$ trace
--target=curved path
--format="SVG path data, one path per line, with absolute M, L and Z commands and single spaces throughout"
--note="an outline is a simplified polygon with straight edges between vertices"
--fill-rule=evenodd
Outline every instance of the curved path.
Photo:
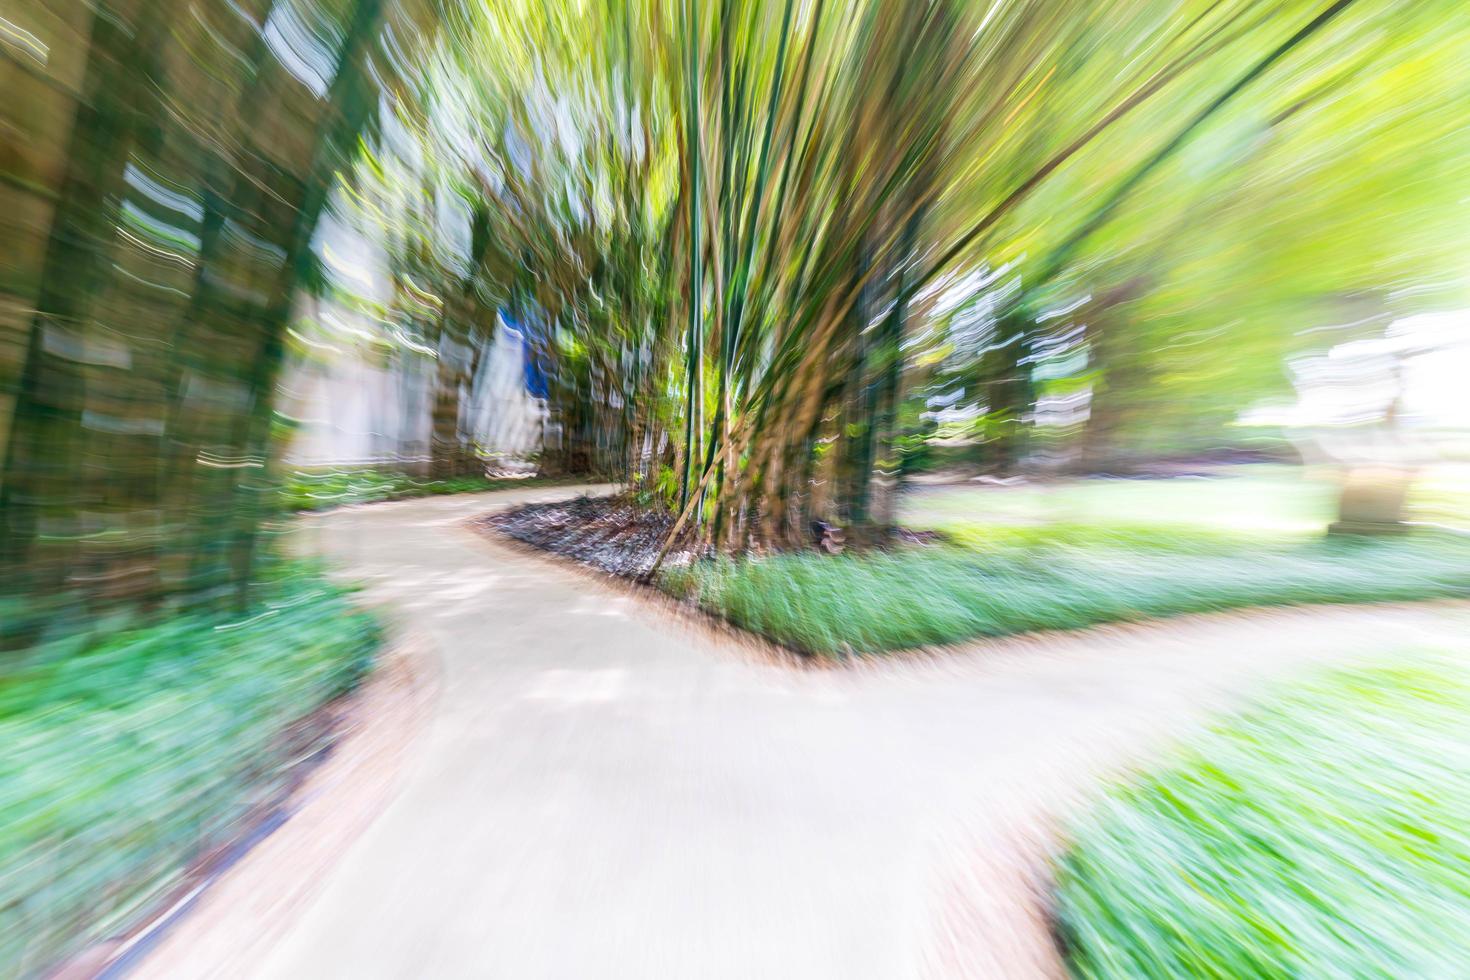
M 1016 977 L 1055 972 L 1033 880 L 1045 847 L 1047 819 L 1112 770 L 1266 679 L 1317 661 L 1339 661 L 1417 646 L 1460 644 L 1470 618 L 1455 605 L 1277 611 L 983 644 L 953 655 L 826 670 L 781 666 L 588 575 L 476 535 L 463 522 L 497 507 L 578 492 L 529 489 L 487 496 L 447 497 L 340 511 L 309 521 L 313 543 L 428 639 L 440 662 L 438 704 L 411 751 L 400 792 L 333 869 L 290 932 L 251 973 L 274 978 L 797 978 Z

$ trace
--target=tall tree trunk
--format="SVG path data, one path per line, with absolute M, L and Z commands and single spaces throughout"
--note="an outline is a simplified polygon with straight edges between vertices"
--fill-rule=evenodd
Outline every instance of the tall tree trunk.
M 154 0 L 100 4 L 95 13 L 82 95 L 66 150 L 66 169 L 49 239 L 0 478 L 0 563 L 6 588 L 60 588 L 72 568 L 87 489 L 79 475 L 84 438 L 84 371 L 92 304 L 112 275 L 109 260 L 117 240 L 117 220 L 109 202 L 118 199 L 131 149 L 156 106 L 147 89 L 160 39 L 164 5 Z
M 887 536 L 895 525 L 897 500 L 902 477 L 896 447 L 896 422 L 903 377 L 903 341 L 909 313 L 907 278 L 926 210 L 922 205 L 908 219 L 900 240 L 899 260 L 901 264 L 898 272 L 893 303 L 878 339 L 876 355 L 878 378 L 874 385 L 871 430 L 875 450 L 869 461 L 869 484 L 872 501 L 868 511 L 870 522 Z
M 702 428 L 698 420 L 702 412 L 702 306 L 703 300 L 701 230 L 703 219 L 700 202 L 703 178 L 700 108 L 700 51 L 701 39 L 698 14 L 702 0 L 684 0 L 687 71 L 687 103 L 685 125 L 685 150 L 688 162 L 688 215 L 687 228 L 689 236 L 688 321 L 686 344 L 686 416 L 683 470 L 680 487 L 680 505 L 685 507 L 691 494 L 698 454 L 697 436 Z
M 369 60 L 381 22 L 385 0 L 358 0 L 348 24 L 326 100 L 329 112 L 317 131 L 308 171 L 295 183 L 294 220 L 288 220 L 284 237 L 269 225 L 260 230 L 280 242 L 284 256 L 271 290 L 271 301 L 249 316 L 259 343 L 247 377 L 250 405 L 233 437 L 244 461 L 261 466 L 232 469 L 231 566 L 237 603 L 243 604 L 253 571 L 262 518 L 270 511 L 263 494 L 268 485 L 265 480 L 250 481 L 249 475 L 264 476 L 273 418 L 275 386 L 284 354 L 284 332 L 293 306 L 295 285 L 303 279 L 313 258 L 310 243 L 327 202 L 333 173 L 345 158 L 377 105 Z

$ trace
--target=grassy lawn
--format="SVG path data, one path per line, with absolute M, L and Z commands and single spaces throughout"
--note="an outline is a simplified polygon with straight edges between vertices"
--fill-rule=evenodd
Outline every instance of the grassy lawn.
M 420 478 L 406 473 L 365 469 L 322 471 L 298 470 L 289 474 L 280 491 L 283 508 L 289 511 L 317 511 L 345 505 L 436 495 L 492 491 L 527 485 L 531 479 L 490 479 L 480 476 L 459 477 L 441 480 Z
M 1222 476 L 1209 478 L 1187 477 L 1168 479 L 1085 479 L 1012 487 L 968 485 L 927 490 L 909 494 L 902 517 L 908 525 L 983 532 L 991 526 L 1056 524 L 1105 528 L 1119 525 L 1260 536 L 1317 532 L 1332 519 L 1336 499 L 1334 483 L 1303 469 L 1273 465 L 1245 465 L 1222 470 Z
M 98 622 L 88 631 L 48 642 L 10 658 L 0 682 L 0 894 L 0 975 L 31 975 L 125 925 L 168 893 L 194 858 L 220 842 L 245 813 L 280 790 L 293 763 L 320 746 L 321 733 L 304 731 L 295 724 L 357 681 L 371 661 L 380 636 L 372 618 L 352 608 L 345 593 L 302 565 L 282 563 L 261 584 L 258 606 L 246 616 L 185 615 L 154 622 L 119 620 Z
M 944 532 L 950 543 L 855 556 L 782 555 L 755 560 L 709 562 L 664 573 L 663 586 L 740 625 L 798 649 L 824 655 L 892 650 L 973 638 L 1258 605 L 1376 601 L 1470 595 L 1470 538 L 1433 529 L 1387 538 L 1328 538 L 1323 531 L 1332 516 L 1333 488 L 1283 467 L 1248 467 L 1220 479 L 1084 480 L 1055 486 L 1006 488 L 967 487 L 916 493 L 907 501 L 905 523 Z
M 1227 723 L 1204 737 L 1178 763 L 1108 797 L 1074 828 L 1073 843 L 1060 864 L 1056 896 L 1059 925 L 1073 975 L 1102 978 L 1255 977 L 1464 977 L 1470 957 L 1470 841 L 1464 821 L 1470 810 L 1470 676 L 1461 663 L 1424 657 L 1399 666 L 1333 673 Z

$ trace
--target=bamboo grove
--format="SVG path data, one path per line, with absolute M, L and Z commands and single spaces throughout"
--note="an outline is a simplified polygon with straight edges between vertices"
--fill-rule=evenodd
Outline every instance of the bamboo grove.
M 440 0 L 107 0 L 66 13 L 23 0 L 66 44 L 5 47 L 6 111 L 5 238 L 19 245 L 5 261 L 3 559 L 8 587 L 119 596 L 239 597 L 255 570 L 275 461 L 291 432 L 291 407 L 278 391 L 284 365 L 319 348 L 309 311 L 328 295 L 383 324 L 382 357 L 432 359 L 435 474 L 473 470 L 476 455 L 456 426 L 460 398 L 502 319 L 517 324 L 532 351 L 559 436 L 544 448 L 543 469 L 614 478 L 645 506 L 669 508 L 681 533 L 723 552 L 804 546 L 814 520 L 841 525 L 856 544 L 884 541 L 922 400 L 948 387 L 979 404 L 987 462 L 1003 468 L 1021 459 L 1046 385 L 1063 392 L 1064 340 L 1086 335 L 1092 444 L 1111 448 L 1135 425 L 1162 425 L 1136 393 L 1194 377 L 1196 418 L 1227 418 L 1199 377 L 1221 377 L 1220 389 L 1278 383 L 1289 322 L 1384 318 L 1439 303 L 1459 286 L 1394 290 L 1407 274 L 1442 285 L 1464 238 L 1439 188 L 1461 186 L 1464 136 L 1422 128 L 1343 141 L 1344 120 L 1384 100 L 1429 121 L 1467 94 L 1464 33 L 1436 31 L 1447 5 L 1365 0 L 1136 0 L 1121 5 L 1024 0 Z M 389 300 L 353 295 L 320 243 L 328 219 L 373 242 L 393 284 Z M 1188 372 L 1159 352 L 1218 322 L 1233 330 L 1228 365 L 1195 349 Z M 1397 217 L 1369 230 L 1333 225 L 1348 195 L 1377 195 Z M 1341 181 L 1338 159 L 1370 151 L 1381 164 L 1366 184 Z
M 479 43 L 459 53 L 463 72 L 500 60 L 503 77 L 537 79 L 490 158 L 503 163 L 492 183 L 512 187 L 516 198 L 493 208 L 534 237 L 518 247 L 536 287 L 528 317 L 547 323 L 547 354 L 568 391 L 561 411 L 596 416 L 587 436 L 587 464 L 678 514 L 681 530 L 724 552 L 805 545 L 812 520 L 841 524 L 857 542 L 881 542 L 891 530 L 904 429 L 899 415 L 925 377 L 924 347 L 953 364 L 954 338 L 933 342 L 961 309 L 983 303 L 990 342 L 961 368 L 994 417 L 993 462 L 1015 461 L 1038 397 L 1032 369 L 1063 324 L 1044 325 L 1046 307 L 1091 292 L 1084 314 L 1101 326 L 1148 288 L 1136 269 L 1089 278 L 1088 264 L 1113 257 L 1103 234 L 1150 190 L 1176 196 L 1192 144 L 1219 125 L 1247 130 L 1268 149 L 1292 116 L 1355 94 L 1367 65 L 1392 65 L 1425 37 L 1425 14 L 1367 2 L 1090 5 L 721 0 L 665 4 L 507 5 L 457 35 Z M 1349 277 L 1270 302 L 1277 314 L 1352 294 Z M 1209 191 L 1172 201 L 1186 214 L 1211 200 Z
M 0 546 L 8 585 L 42 593 L 69 587 L 98 597 L 185 594 L 229 598 L 248 582 L 268 501 L 266 473 L 275 436 L 272 393 L 285 355 L 285 331 L 299 293 L 316 275 L 312 242 L 333 182 L 377 111 L 380 85 L 395 74 L 390 37 L 421 34 L 423 10 L 371 0 L 312 6 L 288 3 L 192 4 L 183 10 L 157 0 L 107 0 L 94 6 L 26 10 L 68 43 L 6 62 L 8 100 L 28 136 L 5 163 L 14 258 L 7 262 L 5 292 L 20 301 L 5 340 L 15 382 L 5 439 Z

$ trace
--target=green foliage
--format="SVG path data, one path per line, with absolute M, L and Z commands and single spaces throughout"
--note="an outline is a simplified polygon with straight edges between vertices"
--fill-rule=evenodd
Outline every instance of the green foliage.
M 295 471 L 289 475 L 280 490 L 282 505 L 287 511 L 319 511 L 350 504 L 367 503 L 435 495 L 483 492 L 524 485 L 527 481 L 519 479 L 494 480 L 478 476 L 471 476 L 442 479 L 424 479 L 400 472 L 368 470 L 347 470 L 323 472 Z
M 1082 479 L 993 488 L 970 485 L 942 488 L 910 496 L 905 521 L 911 526 L 941 530 L 950 535 L 984 539 L 1025 526 L 1064 525 L 1094 528 L 1099 534 L 1130 526 L 1155 528 L 1164 539 L 1170 530 L 1187 538 L 1224 533 L 1259 539 L 1279 539 L 1283 535 L 1309 536 L 1320 532 L 1335 516 L 1338 481 L 1295 466 L 1249 465 L 1214 469 L 1213 476 L 1151 479 Z
M 1462 975 L 1470 956 L 1470 842 L 1463 830 L 1470 799 L 1470 684 L 1462 664 L 1431 661 L 1337 673 L 1218 727 L 1169 769 L 1113 793 L 1074 828 L 1074 841 L 1060 864 L 1057 888 L 1058 915 L 1072 972 L 1079 977 L 1120 978 L 1226 977 L 1445 977 Z
M 1329 538 L 1322 533 L 1333 512 L 1331 484 L 1301 480 L 1285 467 L 1247 467 L 1244 475 L 1221 479 L 1093 480 L 1010 489 L 959 488 L 928 493 L 909 500 L 909 524 L 939 531 L 948 543 L 834 557 L 811 553 L 701 563 L 665 574 L 665 587 L 746 628 L 802 650 L 824 655 L 892 650 L 989 636 L 1261 605 L 1402 600 L 1470 594 L 1470 537 L 1427 530 L 1388 540 Z
M 381 635 L 374 619 L 352 607 L 346 593 L 306 565 L 280 562 L 265 571 L 253 609 L 233 616 L 185 614 L 155 622 L 120 616 L 33 649 L 0 676 L 0 791 L 0 975 L 31 974 L 124 926 L 178 885 L 189 862 L 223 841 L 242 817 L 280 792 L 294 764 L 321 747 L 322 731 L 299 724 L 319 706 L 350 688 L 367 670 Z
M 1090 530 L 1074 538 L 1063 528 L 1050 532 L 1017 533 L 984 550 L 947 546 L 907 547 L 893 552 L 831 557 L 813 553 L 785 554 L 757 560 L 720 560 L 667 571 L 663 580 L 670 591 L 693 598 L 703 607 L 741 626 L 798 649 L 822 655 L 877 652 L 1038 630 L 1079 628 L 1094 624 L 1260 605 L 1404 600 L 1443 596 L 1470 596 L 1470 540 L 1427 532 L 1402 538 L 1365 540 L 1322 539 L 1301 545 L 1255 549 L 1202 538 L 1193 542 L 1135 528 L 1106 538 Z

